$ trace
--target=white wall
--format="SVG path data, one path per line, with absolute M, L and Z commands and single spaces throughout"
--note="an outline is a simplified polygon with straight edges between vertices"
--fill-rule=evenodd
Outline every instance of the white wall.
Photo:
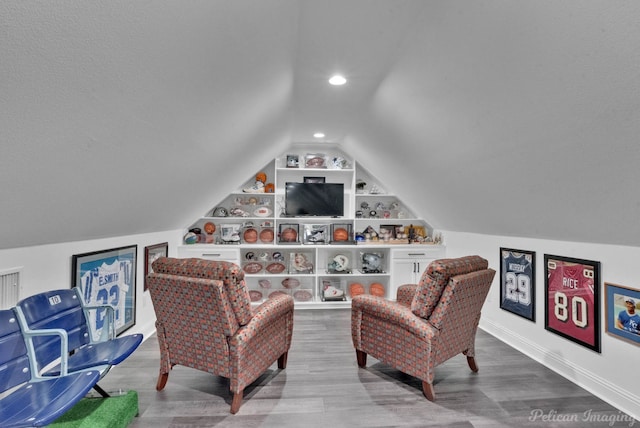
M 495 336 L 635 418 L 640 419 L 639 372 L 636 366 L 640 358 L 640 347 L 607 334 L 605 330 L 604 281 L 640 290 L 640 279 L 638 275 L 640 248 L 487 235 L 451 232 L 443 232 L 447 249 L 447 257 L 477 254 L 489 260 L 490 267 L 496 270 L 497 274 L 484 307 L 480 327 Z M 545 330 L 544 254 L 565 256 L 601 262 L 601 353 L 595 352 Z M 536 251 L 536 308 L 535 323 L 500 309 L 500 247 Z
M 152 245 L 164 242 L 169 242 L 169 256 L 175 256 L 177 251 L 176 244 L 181 242 L 182 231 L 168 231 L 96 240 L 80 241 L 56 244 L 0 250 L 0 271 L 16 268 L 22 269 L 20 298 L 24 298 L 37 293 L 54 289 L 71 287 L 72 255 L 137 244 L 136 304 L 136 324 L 125 333 L 142 333 L 146 338 L 155 332 L 155 315 L 149 294 L 143 291 L 144 285 L 144 250 L 146 246 Z

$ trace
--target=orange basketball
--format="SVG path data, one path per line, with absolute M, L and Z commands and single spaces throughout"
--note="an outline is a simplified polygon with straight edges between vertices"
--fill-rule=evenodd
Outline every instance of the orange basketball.
M 365 294 L 365 288 L 362 284 L 358 283 L 351 283 L 349 287 L 349 292 L 351 297 L 354 297 L 358 295 Z
M 260 241 L 264 243 L 270 243 L 272 242 L 274 237 L 274 233 L 273 229 L 269 228 L 265 229 L 262 229 L 259 235 Z
M 384 297 L 385 295 L 385 289 L 383 285 L 379 283 L 372 283 L 369 288 L 370 294 L 375 296 Z
M 296 242 L 297 238 L 297 231 L 292 228 L 285 228 L 281 233 L 281 241 L 286 242 Z
M 216 228 L 215 224 L 211 222 L 208 222 L 204 224 L 204 227 L 205 233 L 209 234 L 213 234 L 215 232 Z
M 347 230 L 343 228 L 338 228 L 334 230 L 333 235 L 333 240 L 336 241 L 347 241 L 349 236 Z
M 258 238 L 258 234 L 255 228 L 249 228 L 244 231 L 243 236 L 245 242 L 248 243 L 253 243 L 257 242 Z

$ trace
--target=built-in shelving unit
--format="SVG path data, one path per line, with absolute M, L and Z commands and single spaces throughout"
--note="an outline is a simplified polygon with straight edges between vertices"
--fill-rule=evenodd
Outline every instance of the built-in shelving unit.
M 235 262 L 243 268 L 252 299 L 257 303 L 276 291 L 293 295 L 298 308 L 350 306 L 350 286 L 355 283 L 361 284 L 368 293 L 372 288 L 383 289 L 385 297 L 393 299 L 399 285 L 417 281 L 429 262 L 445 256 L 445 248 L 438 233 L 423 219 L 418 218 L 410 208 L 387 190 L 365 169 L 336 145 L 294 144 L 289 150 L 252 175 L 239 189 L 232 189 L 228 196 L 185 229 L 185 241 L 178 249 L 178 257 L 198 257 Z M 317 181 L 328 183 L 342 183 L 344 190 L 343 217 L 285 216 L 285 187 L 288 182 Z M 339 290 L 334 297 L 324 294 L 327 287 L 330 291 Z M 256 177 L 264 181 L 256 185 Z

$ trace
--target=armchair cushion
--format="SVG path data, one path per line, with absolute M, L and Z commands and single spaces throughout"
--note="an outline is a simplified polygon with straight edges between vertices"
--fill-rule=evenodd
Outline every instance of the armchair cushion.
M 415 315 L 428 320 L 434 309 L 440 300 L 442 293 L 450 278 L 457 275 L 464 274 L 478 270 L 488 269 L 488 261 L 476 255 L 452 259 L 442 259 L 432 262 L 423 274 L 411 303 L 411 310 Z
M 244 278 L 244 272 L 235 264 L 228 262 L 220 262 L 212 263 L 208 260 L 196 258 L 185 258 L 183 259 L 162 257 L 153 262 L 153 269 L 155 273 L 162 273 L 170 275 L 185 276 L 198 278 L 222 280 L 227 293 L 227 297 L 231 305 L 234 314 L 239 325 L 246 325 L 252 317 L 251 302 Z

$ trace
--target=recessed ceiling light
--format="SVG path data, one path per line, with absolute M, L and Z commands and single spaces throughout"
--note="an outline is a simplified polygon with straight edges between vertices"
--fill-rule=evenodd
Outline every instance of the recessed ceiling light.
M 347 81 L 345 77 L 341 75 L 334 75 L 329 79 L 329 83 L 332 85 L 344 85 Z
M 321 132 L 317 132 L 313 134 L 313 137 L 316 138 L 321 139 L 319 138 L 324 138 L 325 136 L 325 134 Z

